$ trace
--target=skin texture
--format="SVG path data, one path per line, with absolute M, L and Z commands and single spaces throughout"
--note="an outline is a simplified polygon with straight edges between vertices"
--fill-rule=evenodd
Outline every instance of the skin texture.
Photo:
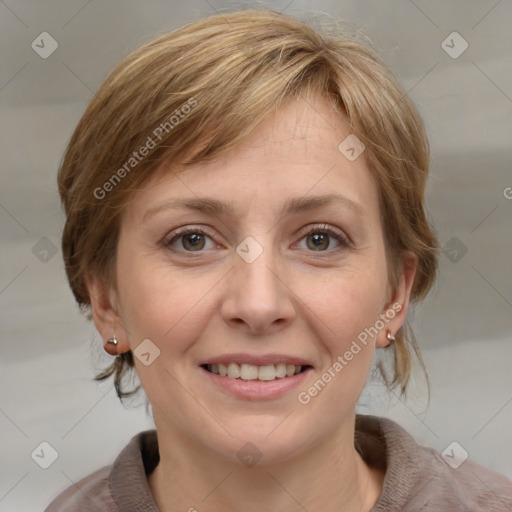
M 152 406 L 160 450 L 161 462 L 148 479 L 161 511 L 188 510 L 302 510 L 349 511 L 370 510 L 382 490 L 383 474 L 368 467 L 354 449 L 355 406 L 367 379 L 375 348 L 388 346 L 387 332 L 396 333 L 404 322 L 415 269 L 415 257 L 408 253 L 400 283 L 394 294 L 388 285 L 384 240 L 376 184 L 362 155 L 351 163 L 337 148 L 350 133 L 350 128 L 322 97 L 311 101 L 293 100 L 269 117 L 239 145 L 214 162 L 199 164 L 177 176 L 168 163 L 135 197 L 123 216 L 117 255 L 117 289 L 105 289 L 94 277 L 89 281 L 95 325 L 105 341 L 116 331 L 119 353 L 135 348 L 146 338 L 159 348 L 160 355 L 148 367 L 135 358 L 137 372 Z M 274 399 L 248 400 L 228 394 L 215 385 L 199 364 L 212 357 L 232 352 L 254 354 L 276 353 L 302 357 L 314 366 L 301 385 Z M 365 328 L 371 326 L 397 302 L 403 307 L 308 404 L 301 404 L 296 397 L 319 379 Z M 170 199 L 205 196 L 233 203 L 234 217 L 180 209 L 166 209 L 142 221 L 146 211 Z M 365 212 L 359 216 L 340 202 L 308 212 L 280 215 L 278 210 L 288 198 L 338 193 L 360 205 Z M 264 251 L 249 264 L 235 250 L 247 236 L 254 238 Z M 236 454 L 248 441 L 257 447 L 262 457 L 251 469 L 242 464 Z M 319 226 L 314 233 L 324 233 L 323 224 L 350 239 L 348 248 L 327 234 L 314 245 L 314 236 L 305 234 L 307 227 Z M 185 226 L 204 229 L 208 235 L 198 240 L 186 235 L 165 246 L 176 229 Z

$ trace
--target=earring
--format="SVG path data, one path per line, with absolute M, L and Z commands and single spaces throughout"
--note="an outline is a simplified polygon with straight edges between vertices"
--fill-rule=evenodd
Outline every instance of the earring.
M 108 340 L 107 343 L 110 344 L 114 345 L 115 347 L 118 343 L 118 340 L 117 340 L 114 332 L 114 336 L 113 338 Z
M 388 331 L 387 336 L 387 338 L 389 341 L 390 342 L 388 346 L 390 346 L 395 340 L 396 339 L 394 335 L 390 334 L 392 333 Z
M 118 350 L 117 345 L 118 347 L 118 341 L 114 332 L 114 334 L 113 338 L 107 340 L 104 346 L 104 350 L 110 355 L 114 356 L 118 356 Z

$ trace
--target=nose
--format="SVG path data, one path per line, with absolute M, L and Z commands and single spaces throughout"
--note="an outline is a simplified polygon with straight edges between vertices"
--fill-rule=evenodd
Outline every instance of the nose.
M 272 334 L 290 324 L 295 314 L 292 297 L 294 293 L 290 290 L 284 266 L 279 258 L 275 257 L 269 237 L 266 237 L 268 243 L 259 245 L 264 250 L 253 260 L 245 255 L 251 256 L 251 251 L 257 251 L 253 256 L 259 253 L 258 245 L 253 241 L 252 245 L 241 247 L 242 251 L 233 254 L 233 270 L 225 277 L 229 280 L 221 309 L 224 320 L 232 327 L 243 329 L 246 333 L 255 335 Z M 244 254 L 243 249 L 249 247 L 249 251 Z

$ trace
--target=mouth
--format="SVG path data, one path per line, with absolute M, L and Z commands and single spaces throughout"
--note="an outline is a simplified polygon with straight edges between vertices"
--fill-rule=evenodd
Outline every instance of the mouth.
M 311 365 L 300 365 L 281 363 L 260 365 L 230 362 L 231 363 L 221 363 L 205 364 L 199 365 L 204 369 L 210 373 L 229 379 L 248 381 L 265 381 L 267 382 L 286 379 L 305 372 L 311 368 Z

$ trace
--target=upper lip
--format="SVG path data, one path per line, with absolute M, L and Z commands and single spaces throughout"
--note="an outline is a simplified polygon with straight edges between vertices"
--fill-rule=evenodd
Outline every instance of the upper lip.
M 300 357 L 281 354 L 272 354 L 254 355 L 243 353 L 235 353 L 231 354 L 226 354 L 212 357 L 200 362 L 200 366 L 208 364 L 221 364 L 228 365 L 229 363 L 248 364 L 259 366 L 279 364 L 280 363 L 297 365 L 298 366 L 312 366 L 310 362 Z

